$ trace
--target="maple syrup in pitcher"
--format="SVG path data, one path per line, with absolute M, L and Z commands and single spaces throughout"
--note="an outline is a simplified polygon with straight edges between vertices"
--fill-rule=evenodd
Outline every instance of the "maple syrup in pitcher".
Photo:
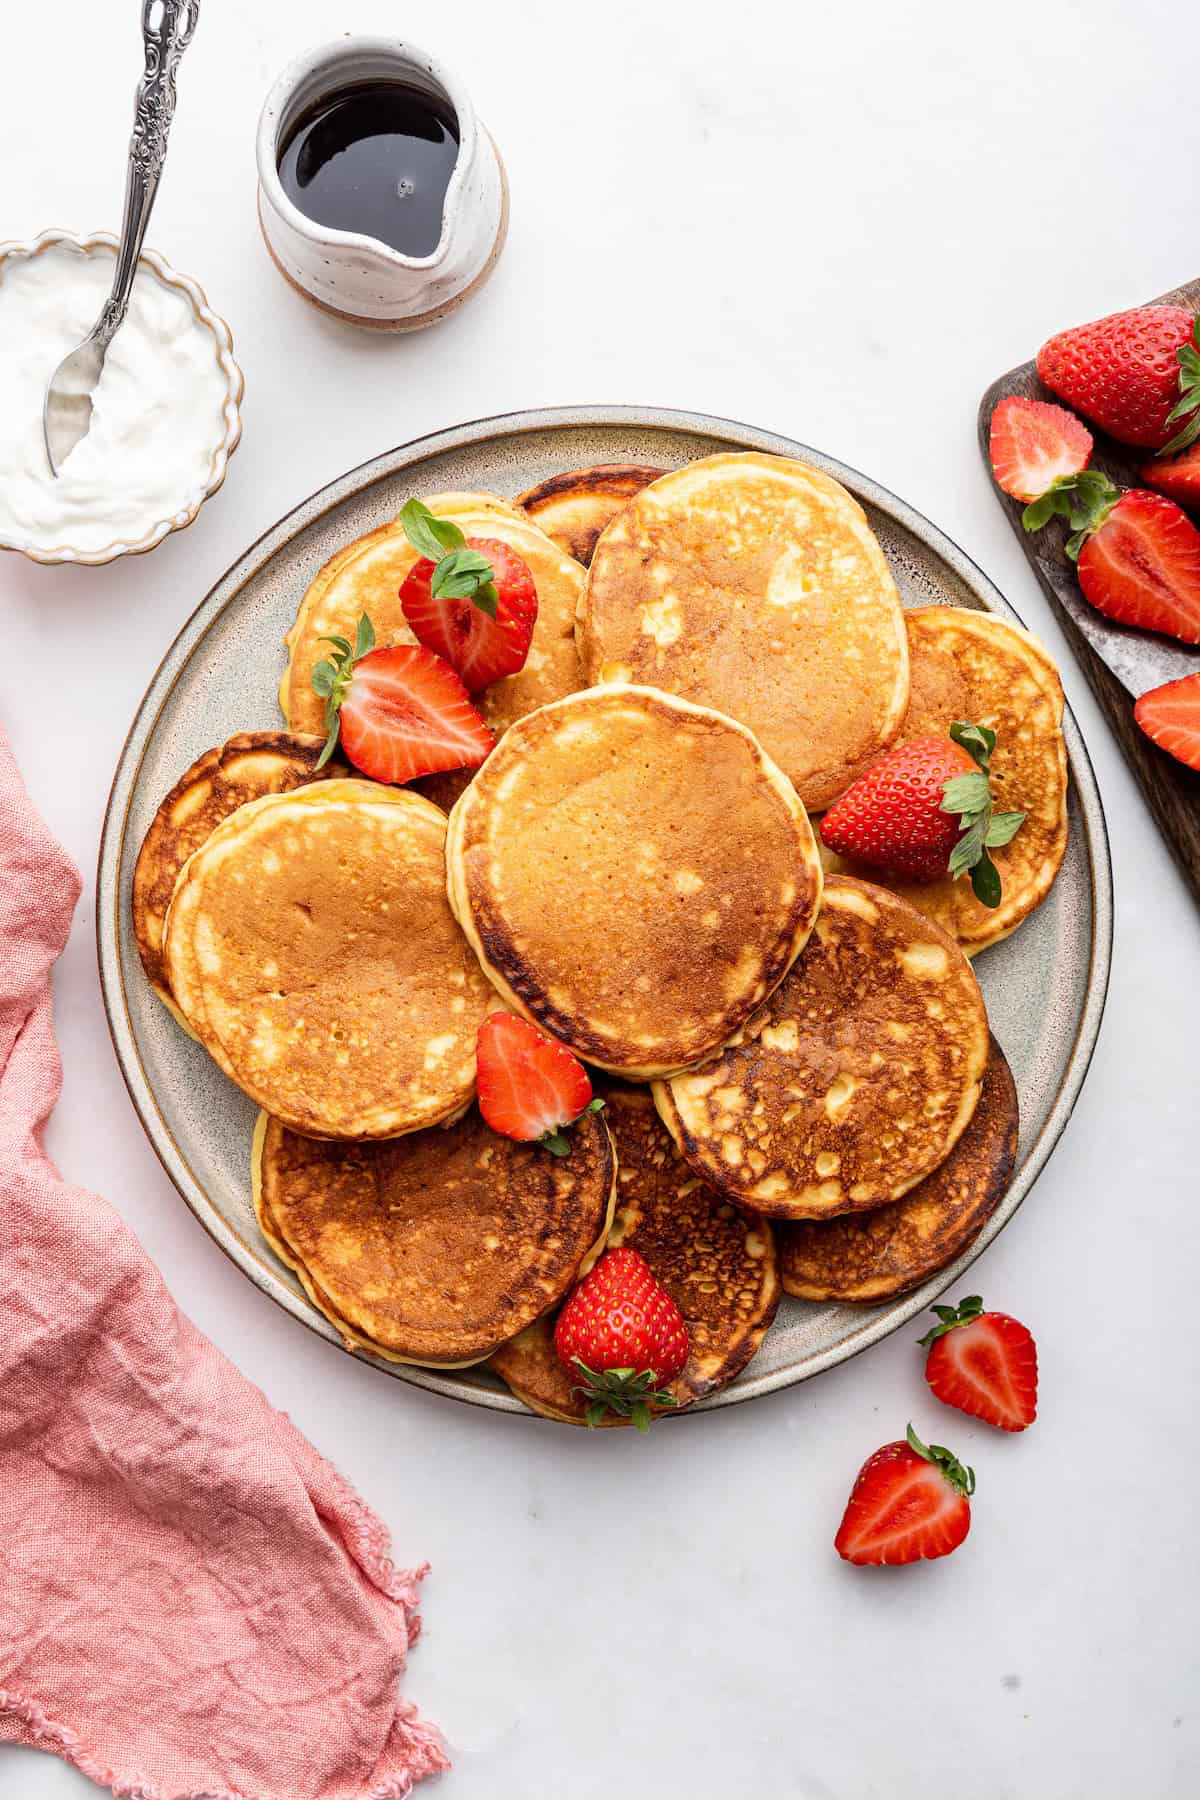
M 295 206 L 319 226 L 373 237 L 406 257 L 425 257 L 435 252 L 442 234 L 444 201 L 459 150 L 458 121 L 447 101 L 395 80 L 352 85 L 328 95 L 299 118 L 289 132 L 278 158 L 278 174 L 285 193 Z

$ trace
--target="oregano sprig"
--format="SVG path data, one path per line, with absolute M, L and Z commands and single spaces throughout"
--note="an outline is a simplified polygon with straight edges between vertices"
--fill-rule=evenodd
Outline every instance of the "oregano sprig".
M 400 520 L 408 540 L 420 555 L 435 563 L 431 581 L 431 594 L 434 599 L 467 599 L 492 619 L 497 617 L 498 599 L 492 564 L 484 555 L 468 546 L 465 534 L 451 521 L 439 518 L 419 499 L 410 498 L 401 509 Z
M 950 727 L 949 737 L 967 751 L 977 765 L 976 769 L 951 778 L 944 784 L 941 811 L 960 815 L 960 835 L 950 855 L 948 872 L 954 880 L 968 872 L 976 899 L 991 909 L 999 905 L 1002 894 L 1001 876 L 988 851 L 1011 842 L 1027 816 L 1021 811 L 993 812 L 990 782 L 990 758 L 996 746 L 996 734 L 991 728 L 957 720 Z

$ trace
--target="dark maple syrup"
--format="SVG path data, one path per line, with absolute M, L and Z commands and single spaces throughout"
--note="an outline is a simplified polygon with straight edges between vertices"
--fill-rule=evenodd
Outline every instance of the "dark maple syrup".
M 420 257 L 432 254 L 441 238 L 444 200 L 459 149 L 458 121 L 447 102 L 400 82 L 375 82 L 349 86 L 328 95 L 301 116 L 290 130 L 277 162 L 282 187 L 293 204 L 318 225 L 374 237 L 405 256 Z

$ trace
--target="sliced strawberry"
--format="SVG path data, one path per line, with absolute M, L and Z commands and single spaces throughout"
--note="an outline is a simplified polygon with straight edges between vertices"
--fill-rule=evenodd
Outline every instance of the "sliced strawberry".
M 400 599 L 405 618 L 417 639 L 453 666 L 472 695 L 493 682 L 521 670 L 527 658 L 538 610 L 536 585 L 525 561 L 500 539 L 467 538 L 465 548 L 487 560 L 496 597 L 494 617 L 471 598 L 432 593 L 437 566 L 428 557 L 417 560 L 400 588 Z
M 991 419 L 989 449 L 994 476 L 1003 491 L 1027 503 L 1041 496 L 1056 479 L 1078 473 L 1088 465 L 1093 447 L 1093 436 L 1075 415 L 1059 406 L 1020 396 L 1009 396 L 997 405 Z
M 1146 486 L 1166 495 L 1191 512 L 1200 512 L 1200 441 L 1179 456 L 1151 461 L 1138 471 L 1139 478 Z
M 1080 586 L 1089 602 L 1105 615 L 1126 624 L 1164 633 L 1188 643 L 1200 643 L 1200 532 L 1173 500 L 1141 488 L 1124 493 L 1098 530 L 1088 537 L 1078 556 Z
M 942 1446 L 924 1445 L 909 1425 L 906 1440 L 892 1443 L 875 1452 L 860 1469 L 835 1539 L 835 1549 L 844 1560 L 861 1565 L 903 1564 L 948 1555 L 964 1540 L 970 1528 L 970 1496 L 974 1490 L 974 1474 Z
M 599 1110 L 604 1102 L 593 1099 L 591 1083 L 585 1068 L 564 1045 L 529 1022 L 512 1014 L 497 1012 L 484 1020 L 477 1034 L 477 1071 L 478 1103 L 485 1122 L 497 1133 L 519 1141 L 539 1142 L 559 1156 L 568 1154 L 571 1146 L 565 1131 L 587 1110 Z
M 1200 671 L 1165 684 L 1142 695 L 1135 704 L 1134 715 L 1140 727 L 1161 748 L 1190 768 L 1200 771 Z
M 340 739 L 345 754 L 359 771 L 382 783 L 404 783 L 423 775 L 480 765 L 494 746 L 495 737 L 473 706 L 461 680 L 445 662 L 423 647 L 407 645 L 375 650 L 373 624 L 365 613 L 359 620 L 354 647 L 341 637 L 330 638 L 335 655 L 316 664 L 312 677 L 313 689 L 326 700 L 327 740 L 317 765 L 318 769 L 331 757 Z
M 983 1310 L 980 1296 L 970 1296 L 957 1308 L 938 1306 L 933 1309 L 940 1321 L 920 1342 L 928 1348 L 925 1376 L 938 1399 L 1001 1429 L 1013 1432 L 1024 1430 L 1035 1420 L 1037 1411 L 1038 1366 L 1035 1342 L 1027 1327 L 1007 1314 Z
M 1067 519 L 1072 529 L 1065 546 L 1068 556 L 1077 560 L 1080 585 L 1087 600 L 1102 613 L 1125 624 L 1170 635 L 1188 643 L 1200 643 L 1200 532 L 1176 503 L 1163 495 L 1141 488 L 1122 491 L 1101 470 L 1091 469 L 1057 482 L 1027 508 L 1021 518 L 1026 531 L 1038 530 L 1056 515 Z

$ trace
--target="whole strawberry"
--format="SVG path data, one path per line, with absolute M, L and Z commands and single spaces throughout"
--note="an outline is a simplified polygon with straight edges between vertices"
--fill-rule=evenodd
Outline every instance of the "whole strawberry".
M 992 729 L 959 721 L 951 725 L 948 737 L 920 737 L 890 750 L 869 767 L 826 812 L 819 827 L 824 842 L 835 853 L 915 882 L 969 873 L 977 899 L 990 908 L 999 904 L 1002 888 L 1000 875 L 987 851 L 1012 840 L 1024 820 L 1024 812 L 993 813 L 989 777 L 990 758 L 997 740 Z
M 1200 318 L 1177 306 L 1146 306 L 1122 312 L 1054 335 L 1037 354 L 1037 371 L 1044 385 L 1122 443 L 1173 452 L 1200 438 Z
M 1024 1431 L 1036 1418 L 1038 1374 L 1036 1344 L 1027 1327 L 1007 1314 L 983 1310 L 982 1298 L 975 1295 L 967 1297 L 958 1308 L 939 1306 L 932 1308 L 940 1322 L 918 1341 L 928 1349 L 925 1374 L 938 1399 L 1005 1431 Z
M 909 1424 L 906 1439 L 887 1444 L 872 1455 L 859 1471 L 835 1539 L 835 1548 L 844 1561 L 871 1566 L 906 1564 L 948 1555 L 966 1538 L 971 1524 L 970 1498 L 975 1486 L 974 1472 L 943 1446 L 923 1444 Z
M 560 1362 L 577 1378 L 576 1387 L 587 1401 L 587 1424 L 596 1426 L 609 1410 L 631 1421 L 642 1432 L 649 1428 L 652 1407 L 661 1408 L 677 1404 L 667 1385 L 681 1372 L 690 1351 L 687 1328 L 678 1307 L 653 1276 L 646 1262 L 635 1250 L 620 1248 L 608 1251 L 572 1293 L 560 1313 L 555 1330 L 555 1349 Z

